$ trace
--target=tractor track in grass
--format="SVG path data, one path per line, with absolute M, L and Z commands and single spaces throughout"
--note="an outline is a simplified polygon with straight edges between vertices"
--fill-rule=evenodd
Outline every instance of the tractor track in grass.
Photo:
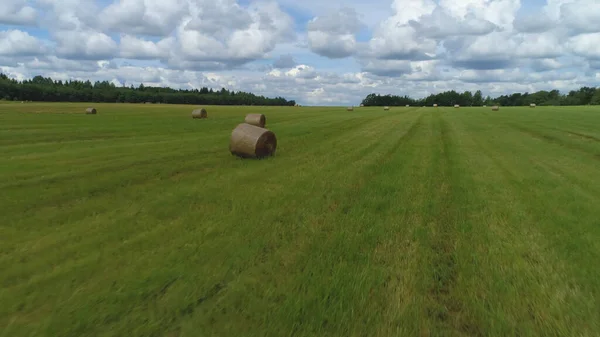
M 462 178 L 456 168 L 457 152 L 452 129 L 448 121 L 440 114 L 434 114 L 433 128 L 434 132 L 434 146 L 432 150 L 434 154 L 430 169 L 432 178 L 429 188 L 429 217 L 426 224 L 429 231 L 429 250 L 432 254 L 429 260 L 431 271 L 428 292 L 430 301 L 426 309 L 427 315 L 439 332 L 444 331 L 449 332 L 453 335 L 483 336 L 483 332 L 477 322 L 463 314 L 466 308 L 461 295 L 455 289 L 459 274 L 456 248 L 460 239 L 458 227 L 464 220 L 464 215 L 459 208 L 463 207 L 458 184 Z
M 505 123 L 514 129 L 519 131 L 530 136 L 530 137 L 544 141 L 548 143 L 571 149 L 590 156 L 596 160 L 600 160 L 600 152 L 591 151 L 581 146 L 571 143 L 565 141 L 553 136 L 547 134 L 542 132 L 533 130 L 514 123 Z

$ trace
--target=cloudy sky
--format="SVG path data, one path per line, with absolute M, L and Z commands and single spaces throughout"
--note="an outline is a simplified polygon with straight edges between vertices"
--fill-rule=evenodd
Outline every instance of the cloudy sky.
M 459 91 L 480 89 L 486 95 L 553 89 L 567 91 L 584 85 L 600 87 L 600 1 L 594 0 L 0 0 L 0 71 L 12 77 L 20 79 L 41 75 L 59 79 L 109 80 L 119 85 L 149 85 L 185 88 L 209 87 L 248 91 L 268 96 L 282 96 L 306 105 L 335 105 L 358 104 L 369 93 L 410 95 L 416 98 L 451 89 Z

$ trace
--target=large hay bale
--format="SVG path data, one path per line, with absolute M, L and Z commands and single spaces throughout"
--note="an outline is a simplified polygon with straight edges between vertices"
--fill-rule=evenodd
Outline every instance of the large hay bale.
M 454 108 L 460 108 L 460 105 L 456 104 L 455 103 Z
M 433 104 L 433 107 L 438 107 L 438 104 Z
M 364 107 L 364 104 L 360 104 L 360 107 Z
M 87 108 L 86 110 L 86 114 L 97 114 L 97 110 L 94 108 Z
M 353 107 L 349 107 L 348 106 L 347 111 L 353 111 Z
M 388 111 L 390 109 L 389 106 L 385 106 L 384 109 L 384 110 Z
M 253 113 L 255 114 L 248 114 L 245 118 L 245 123 L 263 128 L 265 127 L 266 122 L 266 118 L 264 114 L 259 114 Z
M 492 109 L 492 111 L 499 111 L 499 106 L 493 106 Z
M 407 104 L 406 107 L 410 107 L 411 106 Z
M 204 119 L 202 118 L 207 118 L 207 110 L 204 108 L 199 108 L 201 109 L 196 109 L 192 111 L 192 117 L 195 119 L 199 118 Z
M 483 107 L 487 107 L 487 105 L 483 105 Z
M 277 147 L 277 140 L 275 135 L 272 131 L 252 125 L 244 123 L 240 124 L 232 131 L 229 148 L 232 154 L 244 158 L 262 158 L 274 155 Z
M 530 105 L 531 108 L 535 108 L 536 106 L 537 105 L 533 103 L 531 104 Z

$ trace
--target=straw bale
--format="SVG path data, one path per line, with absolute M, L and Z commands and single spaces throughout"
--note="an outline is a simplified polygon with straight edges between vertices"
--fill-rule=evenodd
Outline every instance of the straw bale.
M 275 134 L 270 130 L 244 123 L 237 126 L 232 132 L 229 147 L 231 154 L 244 158 L 262 158 L 274 155 L 277 147 L 277 140 Z
M 245 118 L 245 123 L 263 128 L 265 127 L 266 122 L 266 118 L 264 114 L 260 114 L 255 113 L 251 114 L 248 114 Z
M 201 118 L 199 119 L 207 118 L 207 110 L 204 108 L 199 108 L 201 109 L 196 109 L 192 111 L 192 116 L 194 119 Z
M 86 110 L 86 114 L 97 114 L 97 110 L 94 108 L 87 108 Z

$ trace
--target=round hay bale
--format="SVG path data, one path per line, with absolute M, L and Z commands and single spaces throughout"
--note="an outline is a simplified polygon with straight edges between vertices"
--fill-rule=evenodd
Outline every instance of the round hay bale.
M 387 105 L 386 107 L 385 105 L 384 110 L 386 110 L 386 111 L 390 109 Z
M 347 111 L 353 111 L 353 107 L 349 107 L 348 106 Z
M 483 107 L 487 107 L 487 105 L 483 105 Z
M 277 140 L 275 135 L 272 131 L 252 125 L 244 123 L 240 124 L 232 131 L 229 148 L 231 154 L 244 158 L 262 158 L 274 155 L 277 147 Z
M 531 104 L 530 105 L 531 108 L 535 108 L 536 106 L 537 105 L 533 103 Z
M 457 103 L 456 105 L 455 103 L 454 108 L 460 108 L 460 107 Z
M 433 107 L 438 107 L 438 104 L 433 104 Z
M 410 107 L 411 106 L 407 104 L 406 107 Z
M 207 118 L 207 110 L 203 108 L 199 108 L 201 109 L 196 109 L 192 111 L 192 117 L 195 119 L 199 118 L 204 119 L 202 118 Z
M 364 104 L 360 104 L 360 107 L 364 107 Z
M 97 114 L 97 110 L 94 108 L 87 108 L 86 110 L 86 114 Z
M 493 106 L 492 109 L 492 111 L 499 111 L 499 106 Z
M 245 118 L 245 123 L 263 128 L 265 127 L 266 122 L 266 118 L 264 114 L 248 114 Z

